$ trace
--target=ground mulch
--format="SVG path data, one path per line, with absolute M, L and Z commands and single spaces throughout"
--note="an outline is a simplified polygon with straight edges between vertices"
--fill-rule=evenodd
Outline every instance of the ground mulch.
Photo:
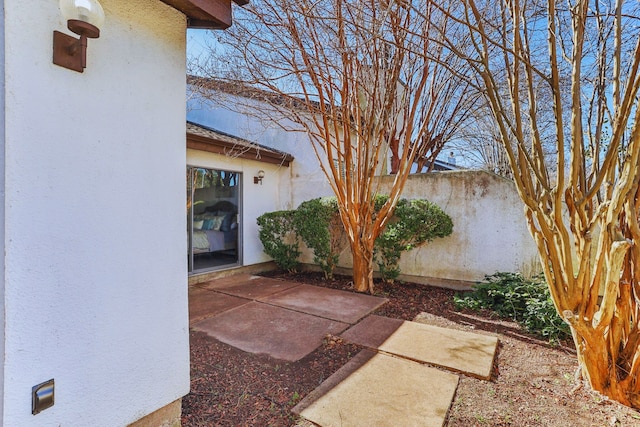
M 445 425 L 453 427 L 488 426 L 543 426 L 547 427 L 640 426 L 640 413 L 603 397 L 575 378 L 577 363 L 571 342 L 554 346 L 525 332 L 515 323 L 496 318 L 492 313 L 458 310 L 452 302 L 455 291 L 410 283 L 388 285 L 376 281 L 376 295 L 387 297 L 389 301 L 373 313 L 378 315 L 422 322 L 480 333 L 497 335 L 500 341 L 491 381 L 485 381 L 461 375 L 459 385 Z M 292 414 L 290 409 L 362 349 L 358 346 L 346 343 L 337 337 L 327 336 L 321 347 L 297 362 L 286 362 L 265 356 L 247 353 L 220 342 L 200 332 L 191 331 L 191 392 L 183 400 L 182 426 L 307 426 L 311 424 Z M 291 273 L 273 272 L 269 276 L 337 289 L 352 290 L 350 278 L 342 276 L 327 281 L 320 273 Z

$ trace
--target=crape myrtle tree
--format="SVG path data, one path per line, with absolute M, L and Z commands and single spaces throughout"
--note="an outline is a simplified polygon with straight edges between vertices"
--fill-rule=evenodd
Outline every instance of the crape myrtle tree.
M 457 52 L 473 69 L 488 101 L 520 195 L 523 201 L 530 231 L 535 240 L 555 307 L 571 328 L 581 373 L 594 389 L 629 406 L 640 408 L 640 332 L 639 328 L 640 266 L 639 182 L 640 178 L 640 111 L 638 101 L 640 56 L 638 3 L 634 1 L 588 0 L 554 1 L 507 0 L 489 1 L 462 0 L 454 2 L 456 10 L 446 10 L 446 2 L 433 2 L 431 6 L 449 14 L 447 49 Z M 552 129 L 556 147 L 553 157 L 543 151 L 543 133 Z M 542 117 L 553 116 L 552 122 L 542 126 Z M 503 82 L 507 82 L 509 90 L 505 92 Z
M 431 39 L 440 35 L 433 25 L 444 26 L 444 21 L 434 22 L 435 14 L 415 14 L 412 1 L 403 2 L 372 0 L 302 0 L 294 2 L 282 0 L 255 0 L 236 16 L 234 26 L 227 32 L 218 36 L 215 59 L 203 62 L 196 74 L 224 85 L 226 91 L 235 85 L 243 97 L 256 99 L 273 109 L 267 114 L 289 119 L 308 133 L 313 149 L 337 199 L 341 221 L 347 236 L 353 259 L 353 280 L 356 291 L 373 291 L 373 244 L 391 217 L 416 159 L 433 160 L 451 133 L 467 116 L 468 109 L 461 107 L 473 101 L 474 97 L 465 94 L 465 80 L 444 71 L 440 64 L 456 61 L 464 63 Z M 378 212 L 374 210 L 374 198 L 381 190 L 376 175 L 384 171 L 391 152 L 394 177 L 387 201 Z M 430 12 L 424 1 L 416 0 L 422 11 Z

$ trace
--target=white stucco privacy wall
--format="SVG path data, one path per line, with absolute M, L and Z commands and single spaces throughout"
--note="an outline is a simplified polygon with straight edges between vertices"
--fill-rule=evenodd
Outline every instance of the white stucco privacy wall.
M 2 425 L 11 426 L 124 426 L 189 393 L 189 375 L 185 195 L 185 35 L 186 21 L 183 15 L 157 0 L 101 0 L 107 18 L 99 39 L 89 41 L 86 71 L 82 74 L 52 65 L 52 30 L 67 31 L 55 0 L 42 1 L 4 0 L 4 35 L 5 57 L 3 105 L 6 101 L 3 173 L 4 243 L 4 369 Z M 31 387 L 51 378 L 55 378 L 55 405 L 35 416 L 31 414 Z
M 3 89 L 0 89 L 0 171 L 4 171 L 5 159 L 5 114 L 6 110 L 5 105 L 5 100 L 6 96 Z M 5 39 L 4 35 L 5 31 L 4 19 L 0 19 L 0 64 L 4 64 L 5 52 Z M 4 366 L 5 358 L 5 328 L 0 326 L 0 366 Z M 0 253 L 5 253 L 5 226 L 0 226 Z M 0 425 L 4 425 L 4 399 L 0 397 Z M 0 203 L 0 224 L 5 224 L 5 210 L 4 203 Z M 4 395 L 4 369 L 0 369 L 0 389 Z M 5 280 L 0 279 L 0 296 L 2 294 L 4 302 L 5 290 Z M 5 262 L 4 257 L 0 257 L 0 272 L 4 277 L 5 269 Z M 0 319 L 5 319 L 5 304 L 0 302 Z M 5 189 L 5 182 L 4 173 L 0 173 L 0 188 Z M 0 81 L 5 82 L 5 74 L 4 67 L 0 67 Z M 0 16 L 4 16 L 4 0 L 0 4 Z
M 528 231 L 522 205 L 513 182 L 494 174 L 482 171 L 451 171 L 411 175 L 403 189 L 403 197 L 410 199 L 424 198 L 440 206 L 453 220 L 453 233 L 448 237 L 436 239 L 422 247 L 403 254 L 400 265 L 403 275 L 408 276 L 471 281 L 480 281 L 487 275 L 499 272 L 520 272 L 526 275 L 536 274 L 541 271 L 536 247 Z M 382 179 L 383 188 L 390 188 L 393 177 L 385 175 Z

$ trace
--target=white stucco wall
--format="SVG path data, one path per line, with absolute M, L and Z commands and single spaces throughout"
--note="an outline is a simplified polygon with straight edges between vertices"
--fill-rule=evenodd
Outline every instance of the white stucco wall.
M 494 174 L 482 171 L 453 171 L 411 175 L 403 189 L 403 197 L 410 199 L 424 198 L 440 206 L 453 220 L 453 233 L 448 237 L 436 239 L 422 247 L 403 254 L 400 265 L 403 275 L 467 281 L 480 281 L 486 275 L 498 272 L 519 272 L 528 275 L 541 272 L 536 246 L 527 229 L 522 203 L 512 182 Z M 383 182 L 389 189 L 392 177 L 383 177 Z
M 527 229 L 522 203 L 512 182 L 494 174 L 482 171 L 452 171 L 410 175 L 401 196 L 408 199 L 426 199 L 436 204 L 452 218 L 453 231 L 450 236 L 435 239 L 423 246 L 402 254 L 399 265 L 401 269 L 401 280 L 455 287 L 464 287 L 469 285 L 455 282 L 474 282 L 483 280 L 485 276 L 499 272 L 519 272 L 527 276 L 541 272 L 538 253 L 534 242 Z M 339 267 L 350 269 L 352 265 L 351 251 L 347 248 L 341 253 Z M 393 181 L 393 176 L 382 176 L 381 181 L 381 194 L 387 193 Z M 313 264 L 313 253 L 304 247 L 301 262 Z
M 5 105 L 5 97 L 4 89 L 0 89 L 0 171 L 4 171 L 5 159 L 5 114 L 6 110 Z M 3 297 L 0 307 L 0 319 L 5 319 L 5 282 L 4 278 L 5 274 L 5 262 L 4 257 L 0 257 L 0 293 Z M 1 225 L 5 224 L 5 210 L 4 203 L 0 203 L 0 249 L 0 253 L 5 253 L 5 227 Z M 4 19 L 0 19 L 0 64 L 4 64 L 5 54 L 5 28 Z M 4 366 L 5 359 L 5 328 L 0 326 L 0 366 Z M 4 425 L 4 399 L 0 398 L 0 425 Z M 4 369 L 0 369 L 0 389 L 4 395 Z M 4 192 L 5 184 L 4 173 L 0 173 L 0 188 Z M 0 66 L 0 81 L 5 82 L 5 68 Z M 4 0 L 0 4 L 0 16 L 4 16 Z
M 67 32 L 55 0 L 42 1 L 4 0 L 5 81 L 6 119 L 4 175 L 4 309 L 4 343 L 3 426 L 124 426 L 188 393 L 189 379 L 185 195 L 185 16 L 157 0 L 101 0 L 107 16 L 100 39 L 88 41 L 88 67 L 83 74 L 52 65 L 52 30 Z M 50 378 L 55 378 L 55 406 L 35 416 L 31 414 L 31 387 Z

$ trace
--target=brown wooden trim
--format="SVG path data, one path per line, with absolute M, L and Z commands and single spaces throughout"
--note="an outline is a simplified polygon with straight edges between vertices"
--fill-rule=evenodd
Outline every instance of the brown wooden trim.
M 261 149 L 254 147 L 242 147 L 238 148 L 238 145 L 232 143 L 204 137 L 199 135 L 187 134 L 187 148 L 197 150 L 223 155 L 257 161 L 260 162 L 280 165 L 288 167 L 293 158 L 291 155 L 278 153 Z
M 231 0 L 161 0 L 166 4 L 184 13 L 188 18 L 189 26 L 193 28 L 200 28 L 223 29 L 228 28 L 232 23 L 232 17 Z M 234 0 L 237 4 L 243 5 L 249 2 L 246 0 Z
M 188 18 L 188 28 L 195 29 L 224 29 L 228 28 L 228 27 L 213 21 L 201 20 L 190 18 Z

